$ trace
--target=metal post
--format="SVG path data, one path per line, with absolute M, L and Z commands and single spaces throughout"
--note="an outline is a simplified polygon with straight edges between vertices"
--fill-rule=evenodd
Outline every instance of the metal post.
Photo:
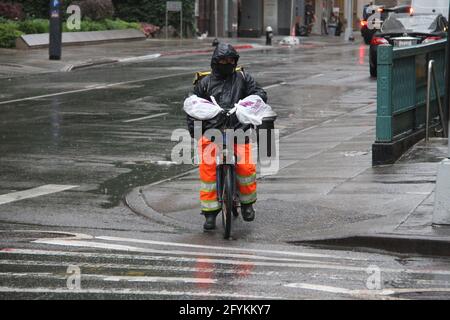
M 425 135 L 425 143 L 428 143 L 429 139 L 429 116 L 430 110 L 431 90 L 431 82 L 432 72 L 434 61 L 435 60 L 430 60 L 428 66 L 428 70 L 427 87 L 426 106 L 426 122 L 425 126 L 426 130 Z
M 62 0 L 50 0 L 50 21 L 49 44 L 49 60 L 61 60 L 62 50 L 62 14 L 61 10 Z
M 166 7 L 166 42 L 168 39 L 168 10 Z
M 291 33 L 292 33 L 292 29 L 295 27 L 294 24 L 294 0 L 291 0 L 291 23 L 290 25 L 291 29 Z M 292 34 L 290 35 L 295 36 L 295 32 L 294 34 Z
M 437 99 L 439 109 L 439 113 L 444 134 L 445 135 L 443 136 L 448 138 L 448 130 L 447 126 L 445 122 L 445 117 L 441 100 L 441 97 L 437 79 L 435 69 L 433 64 L 432 71 L 432 75 L 434 82 L 435 92 Z
M 183 10 L 181 7 L 180 16 L 181 14 L 180 18 L 180 22 L 181 36 L 181 42 L 183 39 Z
M 352 41 L 354 40 L 353 31 L 353 0 L 346 0 L 346 6 L 347 4 L 346 11 L 347 25 L 345 33 L 345 40 L 348 41 Z

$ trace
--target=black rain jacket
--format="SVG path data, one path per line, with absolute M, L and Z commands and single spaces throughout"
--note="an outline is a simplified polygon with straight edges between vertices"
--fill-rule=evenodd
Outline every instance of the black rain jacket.
M 216 48 L 212 56 L 211 65 L 212 70 L 211 74 L 200 80 L 195 87 L 193 93 L 199 97 L 211 101 L 211 96 L 213 96 L 217 102 L 223 109 L 228 110 L 232 109 L 237 102 L 251 95 L 257 95 L 267 102 L 267 94 L 255 81 L 251 75 L 243 71 L 239 71 L 227 76 L 221 75 L 217 70 L 218 61 L 222 58 L 230 57 L 235 59 L 235 68 L 239 59 L 237 51 L 229 44 L 220 43 Z M 220 114 L 212 120 L 202 122 L 202 133 L 209 129 L 220 128 L 225 118 Z M 231 126 L 234 130 L 241 129 L 245 131 L 249 129 L 251 125 L 240 124 L 235 114 L 231 117 Z M 196 120 L 188 115 L 187 118 L 189 131 L 192 137 L 194 137 L 194 121 Z

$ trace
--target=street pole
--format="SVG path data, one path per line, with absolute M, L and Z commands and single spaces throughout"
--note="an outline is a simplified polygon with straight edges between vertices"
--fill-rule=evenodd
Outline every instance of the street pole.
M 294 36 L 295 36 L 295 32 L 294 34 L 292 34 L 292 30 L 294 29 L 294 0 L 291 0 L 291 35 Z
M 346 0 L 346 11 L 347 25 L 345 33 L 345 40 L 347 41 L 354 40 L 353 31 L 353 0 Z
M 49 44 L 49 60 L 60 60 L 62 51 L 62 23 L 61 10 L 62 0 L 50 0 L 50 21 Z
M 166 8 L 166 42 L 168 39 L 168 8 Z

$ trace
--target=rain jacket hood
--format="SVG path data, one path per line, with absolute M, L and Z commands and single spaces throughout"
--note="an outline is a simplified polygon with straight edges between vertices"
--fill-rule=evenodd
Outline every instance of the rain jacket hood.
M 240 57 L 236 50 L 235 49 L 232 45 L 223 43 L 219 43 L 214 52 L 211 61 L 211 67 L 213 72 L 216 76 L 220 76 L 220 74 L 217 69 L 218 63 L 220 59 L 225 58 L 231 58 L 235 59 L 235 62 L 234 67 L 236 67 Z

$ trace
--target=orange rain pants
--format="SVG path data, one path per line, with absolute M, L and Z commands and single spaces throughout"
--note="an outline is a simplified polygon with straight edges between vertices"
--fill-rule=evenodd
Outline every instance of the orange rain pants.
M 200 178 L 201 182 L 200 197 L 202 212 L 214 212 L 222 209 L 217 199 L 216 180 L 216 157 L 217 145 L 203 137 L 198 142 L 199 154 L 201 156 L 200 165 Z M 257 201 L 256 169 L 256 165 L 252 158 L 252 148 L 251 144 L 234 144 L 234 151 L 237 158 L 236 171 L 236 177 L 239 196 L 241 204 L 252 204 Z

